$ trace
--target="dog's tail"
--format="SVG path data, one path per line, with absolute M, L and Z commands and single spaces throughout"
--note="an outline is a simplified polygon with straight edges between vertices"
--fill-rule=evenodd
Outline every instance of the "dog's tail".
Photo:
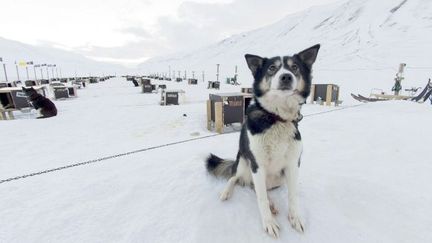
M 225 160 L 218 157 L 216 155 L 210 154 L 208 158 L 206 160 L 206 167 L 208 172 L 213 175 L 217 177 L 221 177 L 229 179 L 230 178 L 236 173 L 237 167 L 238 162 L 233 160 Z

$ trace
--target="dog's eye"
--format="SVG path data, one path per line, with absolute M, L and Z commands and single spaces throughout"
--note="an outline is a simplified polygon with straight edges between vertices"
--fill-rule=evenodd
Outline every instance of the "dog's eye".
M 276 71 L 277 67 L 275 65 L 271 65 L 269 68 L 269 71 L 273 71 L 272 72 Z
M 294 65 L 291 66 L 291 68 L 293 71 L 297 71 L 298 70 L 298 66 L 294 64 Z

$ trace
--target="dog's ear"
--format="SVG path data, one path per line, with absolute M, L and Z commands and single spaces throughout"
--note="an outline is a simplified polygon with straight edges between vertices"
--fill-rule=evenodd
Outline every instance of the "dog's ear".
M 314 63 L 315 62 L 320 48 L 320 43 L 298 53 L 299 58 L 310 68 L 311 68 Z
M 259 56 L 250 54 L 246 54 L 245 57 L 247 63 L 249 68 L 252 72 L 252 73 L 254 77 L 258 69 L 262 67 L 263 63 L 263 58 Z

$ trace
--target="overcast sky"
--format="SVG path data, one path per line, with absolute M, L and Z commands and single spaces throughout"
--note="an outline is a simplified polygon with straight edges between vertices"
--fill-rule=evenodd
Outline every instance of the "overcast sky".
M 54 46 L 80 53 L 86 56 L 99 60 L 128 64 L 134 64 L 149 58 L 200 47 L 213 43 L 237 33 L 255 29 L 273 23 L 287 15 L 315 5 L 327 4 L 336 0 L 0 0 L 0 37 L 31 44 Z

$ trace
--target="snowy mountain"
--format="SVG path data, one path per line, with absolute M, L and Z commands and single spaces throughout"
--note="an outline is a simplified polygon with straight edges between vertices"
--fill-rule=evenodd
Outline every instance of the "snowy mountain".
M 207 79 L 215 78 L 216 64 L 221 63 L 221 77 L 234 76 L 234 66 L 239 65 L 240 81 L 244 83 L 250 82 L 249 72 L 243 58 L 244 54 L 249 53 L 265 56 L 292 54 L 317 43 L 321 43 L 322 47 L 314 70 L 315 82 L 330 82 L 339 84 L 350 91 L 365 91 L 375 87 L 390 89 L 393 84 L 393 78 L 397 70 L 399 63 L 407 63 L 407 81 L 406 86 L 422 86 L 430 75 L 432 70 L 429 58 L 430 54 L 429 47 L 432 40 L 432 2 L 428 0 L 385 0 L 381 1 L 365 0 L 350 0 L 329 5 L 314 7 L 302 12 L 288 16 L 274 24 L 260 29 L 236 35 L 212 45 L 189 53 L 151 59 L 140 66 L 140 70 L 146 72 L 168 72 L 168 65 L 173 70 L 194 70 L 200 73 L 205 70 Z
M 0 57 L 2 57 L 7 69 L 8 78 L 11 80 L 17 78 L 14 62 L 17 61 L 32 61 L 36 64 L 55 64 L 61 68 L 62 74 L 64 77 L 69 76 L 74 76 L 76 71 L 78 76 L 97 75 L 108 74 L 113 75 L 117 72 L 124 72 L 127 68 L 111 64 L 95 61 L 78 54 L 64 50 L 50 47 L 30 45 L 6 39 L 0 37 Z M 19 70 L 21 79 L 26 79 L 26 73 L 25 68 L 20 67 Z M 30 78 L 34 77 L 33 67 L 30 67 L 29 74 Z M 3 70 L 1 70 L 0 80 L 4 80 Z M 43 73 L 45 76 L 45 68 Z M 39 75 L 39 70 L 36 75 Z

